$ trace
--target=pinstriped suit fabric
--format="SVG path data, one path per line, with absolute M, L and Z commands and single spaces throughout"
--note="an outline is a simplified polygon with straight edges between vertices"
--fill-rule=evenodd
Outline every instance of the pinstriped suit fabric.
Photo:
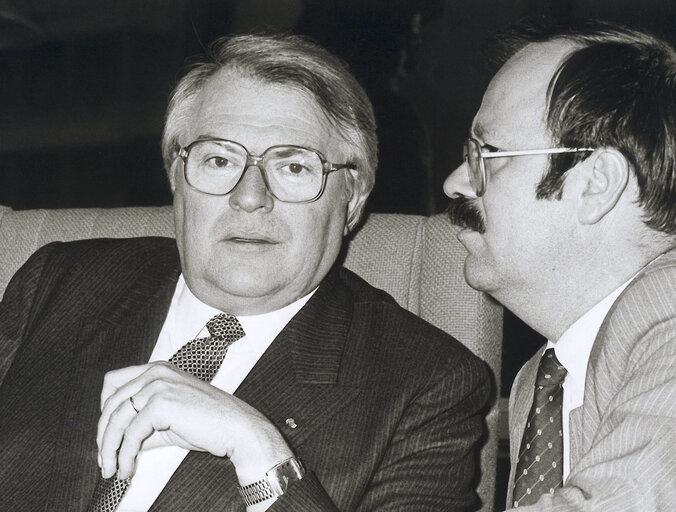
M 463 267 L 466 251 L 458 241 L 447 215 L 440 214 L 427 217 L 398 214 L 371 214 L 346 246 L 345 267 L 354 271 L 371 284 L 390 293 L 399 304 L 450 334 L 467 346 L 491 367 L 496 383 L 500 382 L 502 335 L 502 307 L 485 295 L 471 289 L 464 280 Z M 0 290 L 4 290 L 8 280 L 35 250 L 50 241 L 92 238 L 154 236 L 173 236 L 172 207 L 135 207 L 104 209 L 14 210 L 0 205 L 0 242 L 0 262 Z M 481 449 L 481 475 L 477 490 L 484 504 L 481 512 L 490 512 L 493 507 L 497 445 L 498 408 L 494 405 L 488 412 L 486 422 L 490 434 Z M 13 347 L 0 345 L 0 382 L 14 351 Z
M 652 512 L 676 510 L 676 250 L 672 249 L 648 265 L 630 284 L 618 298 L 607 315 L 595 341 L 588 364 L 583 406 L 573 411 L 570 418 L 571 470 L 565 485 L 552 496 L 545 496 L 535 505 L 518 509 L 529 511 L 577 511 Z M 523 431 L 523 419 L 530 405 L 528 386 L 534 378 L 534 358 L 525 365 L 515 382 L 510 403 L 510 442 L 514 443 Z
M 96 463 L 96 424 L 82 425 L 82 417 L 96 417 L 99 413 L 98 397 L 105 371 L 147 361 L 167 311 L 147 306 L 170 300 L 173 289 L 157 280 L 158 274 L 177 265 L 176 256 L 154 260 L 154 273 L 146 273 L 149 266 L 147 248 L 141 246 L 125 254 L 119 254 L 108 271 L 114 272 L 133 260 L 139 273 L 145 273 L 149 279 L 140 280 L 132 291 L 127 284 L 106 282 L 96 279 L 79 279 L 80 269 L 65 252 L 48 262 L 49 250 L 34 256 L 26 269 L 31 279 L 19 279 L 19 287 L 8 289 L 0 309 L 0 343 L 21 344 L 0 390 L 0 453 L 3 459 L 0 465 L 0 510 L 85 510 L 88 499 L 81 491 L 88 488 L 90 497 L 99 474 Z M 121 286 L 126 299 L 124 306 L 112 311 L 108 308 L 111 292 Z M 69 320 L 77 322 L 78 334 L 67 333 L 63 328 Z M 127 339 L 137 341 L 136 352 L 125 351 L 123 343 Z M 39 347 L 39 357 L 21 357 L 34 351 L 38 340 L 42 340 Z M 92 257 L 91 247 L 83 247 L 82 260 Z M 110 328 L 118 321 L 131 322 L 118 330 Z M 13 486 L 16 481 L 34 482 L 33 486 Z M 133 322 L 141 309 L 144 313 L 144 322 Z M 83 314 L 93 315 L 94 321 L 82 323 Z M 72 496 L 67 504 L 60 503 L 61 496 Z M 104 308 L 112 314 L 98 319 Z M 104 301 L 92 301 L 93 296 L 104 297 Z M 14 303 L 25 305 L 22 309 L 11 307 Z M 39 278 L 33 278 L 35 269 L 40 272 Z M 60 304 L 56 309 L 49 304 Z M 67 449 L 77 445 L 77 450 Z M 88 464 L 79 463 L 84 458 Z
M 310 472 L 273 506 L 269 511 L 374 510 L 469 510 L 476 497 L 472 489 L 478 440 L 482 433 L 481 411 L 488 397 L 489 385 L 486 366 L 457 341 L 397 306 L 388 295 L 369 286 L 349 271 L 335 269 L 270 346 L 235 393 L 273 421 Z M 146 361 L 162 325 L 179 271 L 175 243 L 167 239 L 137 239 L 120 241 L 104 240 L 50 245 L 33 257 L 8 287 L 0 313 L 0 336 L 11 343 L 22 342 L 0 390 L 0 510 L 83 510 L 96 482 L 96 453 L 95 436 L 99 394 L 104 371 Z M 202 453 L 190 452 L 150 510 L 157 511 L 244 511 L 244 507 L 236 492 L 236 476 L 230 461 Z M 13 300 L 24 300 L 27 310 L 6 306 Z M 285 421 L 292 416 L 299 427 L 291 429 Z

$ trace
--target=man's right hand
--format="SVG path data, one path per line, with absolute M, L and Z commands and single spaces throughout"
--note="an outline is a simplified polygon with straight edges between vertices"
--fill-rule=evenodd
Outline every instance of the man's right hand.
M 235 467 L 241 485 L 252 483 L 264 477 L 267 470 L 294 455 L 275 426 L 263 415 L 243 401 L 165 362 L 156 362 L 144 365 L 128 367 L 106 373 L 101 396 L 101 416 L 98 423 L 97 442 L 99 449 L 99 463 L 104 479 L 116 475 L 122 479 L 130 477 L 135 473 L 135 459 L 141 449 L 172 445 L 191 450 L 208 452 L 215 456 L 229 458 Z

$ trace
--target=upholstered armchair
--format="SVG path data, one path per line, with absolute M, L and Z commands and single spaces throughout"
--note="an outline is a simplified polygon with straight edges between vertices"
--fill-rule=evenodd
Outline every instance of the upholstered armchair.
M 502 338 L 502 308 L 485 296 L 469 288 L 463 278 L 464 249 L 455 238 L 452 227 L 445 214 L 428 217 L 398 214 L 371 214 L 358 232 L 349 238 L 343 256 L 345 265 L 374 285 L 387 291 L 404 307 L 454 336 L 489 364 L 495 376 L 495 382 L 499 384 Z M 127 237 L 153 235 L 173 237 L 173 220 L 170 207 L 142 207 L 103 209 L 76 209 L 15 211 L 0 205 L 0 295 L 16 270 L 37 248 L 51 241 L 103 237 Z M 496 399 L 487 414 L 488 435 L 481 453 L 481 474 L 478 490 L 483 503 L 482 512 L 493 510 L 497 448 L 498 407 Z M 0 346 L 0 375 L 4 374 L 2 351 Z

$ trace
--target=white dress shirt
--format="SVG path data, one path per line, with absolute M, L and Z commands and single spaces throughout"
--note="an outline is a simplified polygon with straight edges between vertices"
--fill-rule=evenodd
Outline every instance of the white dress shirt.
M 603 322 L 613 303 L 634 277 L 632 277 L 612 292 L 570 326 L 563 334 L 556 343 L 549 340 L 545 349 L 554 348 L 557 359 L 568 370 L 563 382 L 562 424 L 563 438 L 563 481 L 565 482 L 570 470 L 570 437 L 569 416 L 572 411 L 583 404 L 587 365 L 594 341 Z
M 221 367 L 210 384 L 229 393 L 234 393 L 256 363 L 279 333 L 315 292 L 312 292 L 282 309 L 261 315 L 237 317 L 245 333 L 244 337 L 229 346 Z M 214 316 L 222 312 L 203 303 L 192 294 L 181 275 L 178 281 L 167 316 L 149 361 L 167 361 L 175 352 L 192 339 L 209 335 L 205 325 Z M 117 512 L 146 512 L 159 495 L 188 452 L 186 449 L 170 446 L 141 451 L 137 458 L 137 470 L 125 494 L 118 507 Z

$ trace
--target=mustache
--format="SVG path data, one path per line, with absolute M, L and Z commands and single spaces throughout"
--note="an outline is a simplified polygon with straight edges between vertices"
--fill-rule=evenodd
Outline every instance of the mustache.
M 482 214 L 470 199 L 466 197 L 450 198 L 446 212 L 453 224 L 462 228 L 466 228 L 479 233 L 485 233 L 486 228 Z

